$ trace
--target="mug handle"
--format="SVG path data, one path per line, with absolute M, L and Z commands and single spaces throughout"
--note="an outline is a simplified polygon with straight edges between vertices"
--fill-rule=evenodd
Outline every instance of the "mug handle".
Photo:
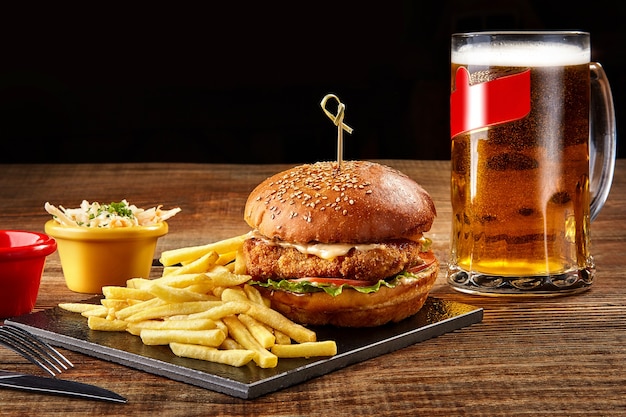
M 616 154 L 616 126 L 613 99 L 608 79 L 600 63 L 591 61 L 590 66 L 591 83 L 590 122 L 590 192 L 591 196 L 590 213 L 590 220 L 593 221 L 599 213 L 607 199 L 611 186 L 613 178 Z

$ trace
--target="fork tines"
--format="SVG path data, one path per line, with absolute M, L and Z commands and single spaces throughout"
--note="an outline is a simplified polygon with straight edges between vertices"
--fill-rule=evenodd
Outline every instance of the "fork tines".
M 0 343 L 13 350 L 40 367 L 51 375 L 54 376 L 74 366 L 67 358 L 46 342 L 26 330 L 16 326 L 5 324 L 0 326 Z

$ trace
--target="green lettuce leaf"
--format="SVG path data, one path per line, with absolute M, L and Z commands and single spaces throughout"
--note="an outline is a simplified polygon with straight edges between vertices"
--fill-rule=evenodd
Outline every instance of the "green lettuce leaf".
M 286 279 L 276 280 L 269 279 L 266 281 L 256 281 L 258 280 L 249 281 L 249 284 L 258 286 L 273 290 L 277 290 L 288 291 L 296 293 L 307 293 L 324 291 L 331 296 L 336 296 L 342 293 L 344 288 L 350 288 L 362 293 L 370 293 L 378 291 L 382 287 L 394 288 L 398 283 L 400 278 L 415 278 L 418 276 L 409 272 L 405 272 L 387 280 L 380 280 L 375 284 L 368 286 L 356 286 L 345 284 L 339 286 L 331 284 L 302 281 L 294 281 Z

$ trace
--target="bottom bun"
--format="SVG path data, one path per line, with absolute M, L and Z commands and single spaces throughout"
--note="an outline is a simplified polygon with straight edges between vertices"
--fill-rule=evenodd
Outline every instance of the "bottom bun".
M 416 278 L 401 278 L 401 284 L 393 288 L 383 287 L 375 293 L 364 294 L 352 289 L 344 289 L 342 293 L 336 296 L 332 296 L 322 291 L 311 293 L 300 294 L 257 287 L 262 295 L 271 300 L 271 307 L 297 323 L 311 325 L 332 325 L 340 327 L 375 327 L 391 322 L 398 322 L 413 315 L 419 311 L 425 302 L 429 292 L 435 282 L 440 266 L 436 260 L 430 267 L 420 272 Z

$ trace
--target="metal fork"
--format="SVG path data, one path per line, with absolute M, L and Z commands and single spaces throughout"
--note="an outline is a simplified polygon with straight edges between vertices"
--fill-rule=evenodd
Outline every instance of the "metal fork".
M 33 334 L 19 327 L 7 324 L 0 325 L 0 344 L 1 344 L 18 353 L 33 363 L 37 365 L 53 377 L 74 366 L 67 358 L 50 345 Z

